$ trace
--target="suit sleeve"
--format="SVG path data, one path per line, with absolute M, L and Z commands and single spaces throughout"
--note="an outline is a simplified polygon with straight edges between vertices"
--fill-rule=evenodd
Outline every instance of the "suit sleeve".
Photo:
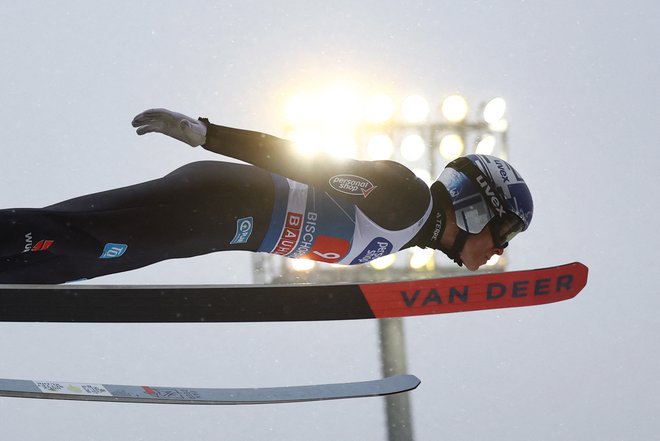
M 407 227 L 418 220 L 426 210 L 430 201 L 430 193 L 426 184 L 415 176 L 413 172 L 401 164 L 391 161 L 365 161 L 341 158 L 322 153 L 311 155 L 302 154 L 292 142 L 262 133 L 215 125 L 203 120 L 208 126 L 207 139 L 203 147 L 207 150 L 241 160 L 293 180 L 307 184 L 326 192 L 331 196 L 353 203 L 372 219 L 385 228 L 394 230 Z

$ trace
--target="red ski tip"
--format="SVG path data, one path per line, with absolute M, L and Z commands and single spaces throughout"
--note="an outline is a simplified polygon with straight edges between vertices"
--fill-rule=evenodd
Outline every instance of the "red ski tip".
M 393 283 L 362 284 L 361 288 L 374 314 L 378 318 L 447 313 L 538 305 L 566 300 L 575 297 L 587 284 L 588 268 L 580 262 L 547 268 L 490 274 L 472 275 L 440 279 L 419 280 Z

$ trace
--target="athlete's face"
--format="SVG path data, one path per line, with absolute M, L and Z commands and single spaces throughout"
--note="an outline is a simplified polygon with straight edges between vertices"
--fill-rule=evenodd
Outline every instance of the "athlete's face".
M 474 271 L 484 264 L 495 254 L 502 255 L 504 250 L 495 246 L 489 228 L 484 228 L 478 235 L 470 235 L 466 242 L 462 252 L 460 254 L 461 259 L 468 270 Z

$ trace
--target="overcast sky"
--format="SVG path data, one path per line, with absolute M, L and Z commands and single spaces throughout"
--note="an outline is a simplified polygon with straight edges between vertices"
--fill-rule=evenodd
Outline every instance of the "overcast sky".
M 166 107 L 222 124 L 281 134 L 284 99 L 297 90 L 344 82 L 398 94 L 419 93 L 435 101 L 459 91 L 474 103 L 499 95 L 507 98 L 512 160 L 528 181 L 536 199 L 533 226 L 510 247 L 510 270 L 543 267 L 579 260 L 591 267 L 587 289 L 572 301 L 538 307 L 405 319 L 408 368 L 422 379 L 422 386 L 411 395 L 416 440 L 649 440 L 660 432 L 660 358 L 658 351 L 660 298 L 656 273 L 659 254 L 658 164 L 660 55 L 657 2 L 571 1 L 378 1 L 106 2 L 62 1 L 50 3 L 27 1 L 4 3 L 0 17 L 0 132 L 2 139 L 0 207 L 38 207 L 78 195 L 152 179 L 194 160 L 221 158 L 160 136 L 137 137 L 129 123 L 135 114 L 149 107 Z M 1 324 L 0 377 L 94 382 L 213 387 L 245 387 L 360 380 L 380 377 L 376 324 L 372 320 L 346 323 L 154 325 Z M 10 440 L 184 440 L 195 439 L 288 440 L 385 439 L 383 404 L 379 399 L 256 407 L 183 407 L 42 401 L 0 398 L 0 438 Z M 101 283 L 251 283 L 250 258 L 242 253 L 163 263 L 140 271 L 97 279 Z

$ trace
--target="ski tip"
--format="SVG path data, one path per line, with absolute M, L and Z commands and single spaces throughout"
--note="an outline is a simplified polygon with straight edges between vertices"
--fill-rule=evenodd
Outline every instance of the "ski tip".
M 416 376 L 411 374 L 408 374 L 408 376 L 411 382 L 411 384 L 415 384 L 414 385 L 411 389 L 411 390 L 415 389 L 421 384 L 421 380 Z
M 583 270 L 588 272 L 588 268 L 584 263 L 577 261 L 576 261 L 569 264 L 567 265 L 572 265 Z
M 556 290 L 560 295 L 553 299 L 547 299 L 547 301 L 541 301 L 537 304 L 542 304 L 571 299 L 577 296 L 587 285 L 589 268 L 584 264 L 578 261 L 552 267 L 544 268 L 535 270 L 531 270 L 539 273 L 546 272 L 553 278 Z M 544 282 L 545 278 L 541 278 L 538 282 Z
M 576 261 L 569 265 L 573 267 L 573 273 L 575 277 L 574 281 L 575 285 L 574 288 L 574 293 L 573 297 L 580 293 L 587 283 L 588 279 L 589 268 L 585 264 Z
M 402 374 L 389 377 L 385 378 L 394 385 L 396 385 L 396 388 L 392 390 L 391 394 L 393 394 L 411 391 L 417 388 L 421 384 L 421 380 L 414 375 L 410 374 Z

